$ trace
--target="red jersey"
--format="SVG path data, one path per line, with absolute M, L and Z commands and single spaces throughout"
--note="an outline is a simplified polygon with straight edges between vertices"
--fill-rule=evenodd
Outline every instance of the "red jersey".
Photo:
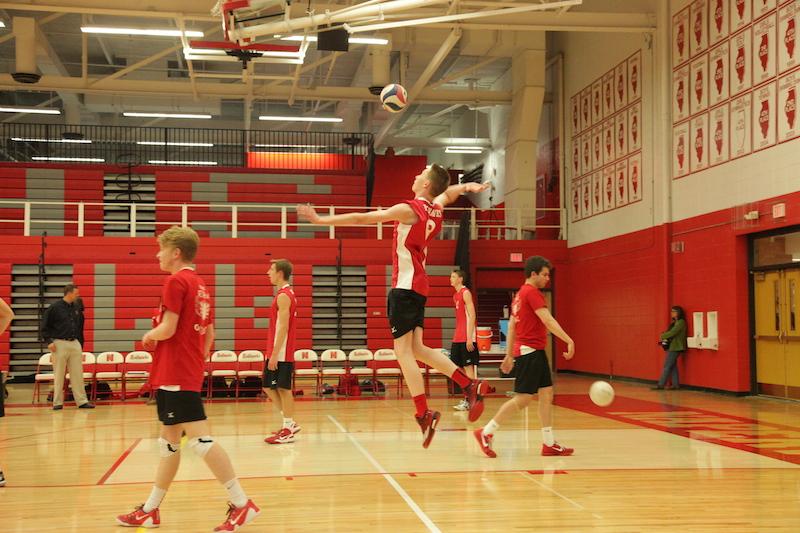
M 296 327 L 297 303 L 295 295 L 290 285 L 286 284 L 278 290 L 272 302 L 271 308 L 272 326 L 268 333 L 267 349 L 271 356 L 272 352 L 275 348 L 275 338 L 279 323 L 278 295 L 284 294 L 289 297 L 290 303 L 289 318 L 286 338 L 282 346 L 278 347 L 278 362 L 294 362 Z
M 181 390 L 201 392 L 205 362 L 204 344 L 207 327 L 213 323 L 213 309 L 210 295 L 203 281 L 192 268 L 186 267 L 171 275 L 164 282 L 158 316 L 153 318 L 156 325 L 161 324 L 165 311 L 171 311 L 179 315 L 177 327 L 173 336 L 157 342 L 149 381 L 154 389 L 163 386 L 179 386 Z
M 514 357 L 521 355 L 521 347 L 525 346 L 537 350 L 545 350 L 547 338 L 547 330 L 544 324 L 536 313 L 536 310 L 547 307 L 546 300 L 539 289 L 525 282 L 520 289 L 514 299 L 512 306 L 512 316 L 516 319 L 515 326 L 515 340 L 513 348 Z
M 395 222 L 393 241 L 393 264 L 392 287 L 395 288 L 411 290 L 423 296 L 427 296 L 429 284 L 425 269 L 428 243 L 441 231 L 443 211 L 442 206 L 429 202 L 423 198 L 417 198 L 406 202 L 414 211 L 418 218 L 417 222 L 411 225 Z
M 467 317 L 466 308 L 464 300 L 464 294 L 469 293 L 469 289 L 463 287 L 458 291 L 456 291 L 453 297 L 456 317 L 456 326 L 453 337 L 452 342 L 457 343 L 467 342 Z M 473 337 L 472 342 L 476 341 Z

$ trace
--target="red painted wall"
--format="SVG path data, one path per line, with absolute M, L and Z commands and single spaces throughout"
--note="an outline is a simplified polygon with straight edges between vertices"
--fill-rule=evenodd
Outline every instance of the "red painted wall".
M 428 165 L 426 156 L 406 156 L 384 155 L 375 157 L 375 180 L 371 205 L 387 207 L 412 197 L 411 187 L 414 177 Z
M 159 272 L 155 259 L 157 245 L 154 238 L 84 237 L 49 237 L 46 257 L 49 264 L 74 264 L 74 282 L 79 285 L 86 307 L 86 348 L 94 351 L 95 307 L 95 277 L 97 264 L 115 264 L 114 326 L 118 329 L 134 329 L 136 319 L 149 319 L 156 307 L 165 274 Z M 208 239 L 202 241 L 198 259 L 198 271 L 205 279 L 212 293 L 216 293 L 214 264 L 235 264 L 236 287 L 234 293 L 236 307 L 254 307 L 254 297 L 272 295 L 266 276 L 267 264 L 271 258 L 286 257 L 295 263 L 294 285 L 301 303 L 298 342 L 299 347 L 311 347 L 312 266 L 317 265 L 335 265 L 339 251 L 339 240 L 317 239 L 312 247 L 299 240 L 253 239 Z M 386 316 L 387 265 L 391 265 L 390 241 L 367 239 L 344 239 L 341 243 L 342 265 L 366 266 L 368 281 L 367 307 L 368 319 L 367 345 L 371 349 L 389 347 L 392 343 Z M 509 253 L 518 251 L 528 256 L 547 248 L 547 254 L 561 265 L 566 257 L 565 242 L 521 242 L 473 241 L 471 253 L 474 267 L 520 268 L 519 285 L 523 277 L 519 264 L 509 265 Z M 36 264 L 39 252 L 39 237 L 0 237 L 0 296 L 9 297 L 11 264 Z M 235 324 L 235 349 L 262 349 L 268 331 L 256 327 L 252 318 L 239 318 Z M 432 276 L 428 307 L 452 309 L 452 293 L 448 274 Z M 428 265 L 452 265 L 455 241 L 435 241 L 430 248 Z M 450 338 L 443 338 L 441 319 L 431 317 L 426 323 L 426 338 L 432 347 L 449 346 Z M 268 318 L 268 308 L 256 308 L 256 318 Z M 0 341 L 0 351 L 7 340 L 5 335 Z
M 757 222 L 744 227 L 735 227 L 732 221 L 741 216 L 728 209 L 570 249 L 566 284 L 560 274 L 556 279 L 562 299 L 566 297 L 567 305 L 557 309 L 557 317 L 576 342 L 576 356 L 572 361 L 558 360 L 559 368 L 653 380 L 658 379 L 665 353 L 654 343 L 659 333 L 667 328 L 670 305 L 682 305 L 687 312 L 690 334 L 693 334 L 691 315 L 693 311 L 717 311 L 719 315 L 719 351 L 690 349 L 679 364 L 681 384 L 738 392 L 750 392 L 750 377 L 748 236 L 756 233 L 800 224 L 800 191 L 792 194 L 757 202 L 761 217 Z M 776 219 L 771 218 L 771 205 L 785 202 L 787 217 Z M 671 251 L 671 243 L 682 243 L 684 252 L 675 253 Z

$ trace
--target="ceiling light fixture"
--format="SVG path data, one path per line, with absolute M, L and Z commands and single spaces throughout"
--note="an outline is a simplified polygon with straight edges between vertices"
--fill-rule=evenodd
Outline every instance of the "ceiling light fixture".
M 371 37 L 352 37 L 352 36 L 347 39 L 350 44 L 361 44 L 382 45 L 386 45 L 389 43 L 388 39 Z M 286 41 L 299 41 L 316 42 L 318 41 L 318 37 L 314 35 L 305 36 L 301 35 L 293 35 L 285 36 L 277 35 L 274 37 Z
M 93 142 L 91 140 L 81 139 L 57 139 L 35 138 L 30 138 L 12 137 L 11 140 L 18 142 L 34 142 L 57 143 L 65 143 L 86 144 L 90 144 Z
M 212 147 L 215 145 L 212 143 L 188 142 L 175 142 L 153 141 L 137 141 L 136 144 L 139 145 L 166 146 L 174 146 L 197 147 Z
M 197 114 L 175 113 L 142 112 L 125 112 L 122 114 L 126 117 L 160 118 L 173 118 L 196 119 L 211 119 L 213 115 L 207 114 Z
M 482 153 L 483 149 L 482 147 L 472 146 L 449 146 L 444 149 L 446 153 L 474 154 L 478 154 Z
M 195 165 L 214 166 L 218 165 L 218 162 L 212 161 L 189 161 L 167 160 L 149 160 L 148 163 L 154 165 L 186 165 L 188 166 Z
M 15 113 L 47 114 L 58 115 L 62 112 L 58 109 L 48 108 L 26 107 L 19 107 L 15 106 L 11 107 L 7 106 L 0 106 L 0 112 Z
M 102 158 L 80 157 L 68 157 L 46 156 L 32 156 L 31 160 L 32 159 L 38 161 L 56 161 L 79 162 L 94 162 L 101 163 L 106 161 Z
M 258 116 L 259 120 L 266 121 L 276 121 L 299 122 L 313 122 L 336 123 L 344 122 L 342 118 L 334 117 L 309 117 L 287 116 Z
M 202 31 L 189 30 L 183 31 L 175 29 L 149 29 L 129 28 L 103 27 L 85 26 L 80 29 L 84 33 L 123 35 L 137 35 L 146 36 L 169 37 L 203 37 L 204 35 Z
M 328 148 L 328 146 L 324 145 L 300 144 L 254 144 L 253 147 L 266 148 L 318 148 L 316 149 Z

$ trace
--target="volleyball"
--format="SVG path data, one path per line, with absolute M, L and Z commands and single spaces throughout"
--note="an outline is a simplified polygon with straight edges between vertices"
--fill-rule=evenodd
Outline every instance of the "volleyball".
M 388 111 L 394 113 L 400 112 L 407 106 L 407 93 L 404 87 L 398 84 L 389 84 L 383 88 L 380 94 L 380 98 L 383 108 Z
M 609 405 L 613 402 L 615 395 L 614 389 L 608 382 L 602 381 L 596 381 L 590 386 L 589 395 L 593 403 L 599 406 L 604 407 Z

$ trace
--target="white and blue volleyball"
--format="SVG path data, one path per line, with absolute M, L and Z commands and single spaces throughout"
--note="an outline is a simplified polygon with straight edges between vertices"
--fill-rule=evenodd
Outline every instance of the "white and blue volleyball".
M 407 97 L 407 93 L 404 87 L 398 84 L 389 84 L 383 88 L 380 94 L 380 98 L 383 108 L 388 111 L 394 113 L 401 112 L 406 106 L 408 101 Z

